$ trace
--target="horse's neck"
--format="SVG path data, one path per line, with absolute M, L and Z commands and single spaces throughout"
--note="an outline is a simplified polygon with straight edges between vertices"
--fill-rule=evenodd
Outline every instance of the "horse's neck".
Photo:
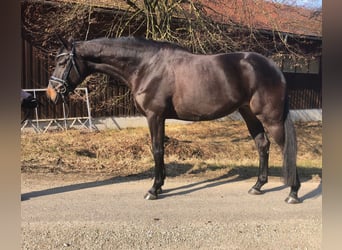
M 143 60 L 139 53 L 134 53 L 128 48 L 121 47 L 117 47 L 114 43 L 112 44 L 108 42 L 103 43 L 92 41 L 80 43 L 78 50 L 82 58 L 84 58 L 89 68 L 89 73 L 93 73 L 98 72 L 107 74 L 111 76 L 120 78 L 124 82 L 129 85 L 129 79 L 136 70 L 141 61 Z

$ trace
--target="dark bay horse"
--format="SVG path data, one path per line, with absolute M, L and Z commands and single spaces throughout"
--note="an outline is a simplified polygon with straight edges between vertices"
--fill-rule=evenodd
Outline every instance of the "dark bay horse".
M 97 72 L 105 73 L 123 81 L 131 90 L 137 109 L 146 117 L 151 135 L 152 147 L 155 164 L 155 176 L 153 185 L 145 195 L 145 199 L 157 199 L 166 176 L 164 164 L 164 149 L 165 119 L 177 119 L 193 121 L 213 120 L 227 115 L 236 110 L 240 112 L 256 145 L 259 155 L 259 175 L 256 183 L 248 192 L 252 194 L 263 194 L 261 188 L 268 180 L 268 163 L 270 142 L 266 134 L 271 135 L 283 151 L 283 174 L 285 184 L 291 187 L 289 196 L 284 200 L 288 203 L 299 203 L 298 192 L 301 184 L 298 176 L 296 164 L 297 150 L 296 134 L 293 123 L 290 119 L 286 84 L 284 76 L 274 62 L 260 54 L 249 52 L 243 52 L 209 55 L 196 55 L 175 44 L 130 37 L 123 37 L 114 39 L 104 38 L 77 42 L 62 40 L 63 45 L 56 57 L 56 67 L 49 81 L 47 92 L 48 97 L 55 103 L 73 90 L 90 74 Z

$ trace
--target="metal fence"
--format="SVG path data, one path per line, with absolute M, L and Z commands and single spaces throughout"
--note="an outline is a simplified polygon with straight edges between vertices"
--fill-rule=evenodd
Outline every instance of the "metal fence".
M 54 129 L 63 130 L 67 130 L 73 128 L 83 128 L 91 130 L 95 128 L 92 123 L 91 110 L 88 96 L 88 92 L 87 88 L 75 88 L 75 96 L 78 96 L 78 98 L 72 98 L 68 104 L 61 102 L 60 105 L 53 105 L 56 111 L 54 116 L 50 117 L 47 117 L 44 111 L 47 107 L 39 101 L 40 104 L 33 110 L 28 115 L 22 112 L 22 119 L 24 119 L 21 125 L 21 132 L 26 128 L 32 128 L 35 132 L 40 133 L 44 133 L 49 130 Z M 37 100 L 41 100 L 42 95 L 45 94 L 46 89 L 22 89 L 25 91 L 33 95 Z M 86 111 L 85 115 L 79 116 L 75 108 L 81 108 Z

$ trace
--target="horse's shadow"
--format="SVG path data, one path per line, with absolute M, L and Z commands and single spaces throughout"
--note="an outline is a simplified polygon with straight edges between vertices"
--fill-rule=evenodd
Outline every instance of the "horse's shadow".
M 140 180 L 149 179 L 152 177 L 154 168 L 135 174 L 124 176 L 118 176 L 104 180 L 81 183 L 68 185 L 67 186 L 55 187 L 43 190 L 35 191 L 30 192 L 21 194 L 21 201 L 30 200 L 28 199 L 44 196 L 75 191 L 84 189 L 93 188 L 101 186 L 112 185 L 114 184 L 128 182 Z M 185 164 L 181 167 L 177 166 L 177 171 L 173 171 L 169 176 L 171 177 L 175 177 L 183 174 L 193 167 L 193 166 L 189 164 Z
M 161 199 L 168 197 L 174 196 L 183 195 L 195 192 L 204 189 L 211 188 L 222 185 L 234 182 L 241 181 L 242 179 L 243 178 L 235 177 L 229 180 L 229 174 L 225 175 L 223 175 L 219 177 L 202 181 L 197 182 L 174 188 L 168 189 L 163 190 L 163 194 L 158 198 Z M 205 184 L 207 185 L 202 185 Z
M 229 173 L 228 175 L 224 175 L 220 177 L 203 181 L 198 182 L 174 188 L 163 190 L 163 194 L 158 198 L 161 199 L 173 196 L 183 195 L 198 191 L 204 189 L 210 188 L 222 185 L 239 181 L 247 179 L 237 176 L 233 178 L 229 178 Z M 305 200 L 314 199 L 322 195 L 322 182 L 320 182 L 318 186 L 313 190 L 312 190 L 301 197 L 299 197 L 303 203 Z M 281 185 L 276 187 L 263 189 L 263 192 L 266 193 L 276 192 L 290 187 L 286 185 Z M 305 180 L 301 182 L 308 181 Z
M 322 181 L 320 181 L 319 184 L 316 189 L 313 190 L 309 192 L 300 198 L 303 200 L 303 201 L 309 199 L 313 199 L 317 198 L 322 195 Z
M 212 178 L 207 180 L 203 180 L 185 185 L 174 188 L 164 189 L 162 194 L 158 197 L 162 199 L 173 196 L 183 195 L 195 192 L 201 190 L 215 187 L 252 178 L 256 178 L 253 172 L 247 175 L 246 172 L 249 167 L 243 166 L 230 169 L 227 173 L 215 178 Z M 120 176 L 100 181 L 81 183 L 58 187 L 51 188 L 43 190 L 29 192 L 21 195 L 21 201 L 25 201 L 34 198 L 62 193 L 108 185 L 147 179 L 151 179 L 153 171 L 153 167 L 149 170 L 136 174 L 125 176 Z M 168 175 L 168 177 L 175 177 L 191 172 L 198 174 L 199 170 L 192 170 L 193 165 L 189 164 L 171 164 L 166 168 L 176 167 L 178 171 L 171 171 Z M 317 188 L 299 198 L 303 201 L 315 198 L 322 194 L 322 182 L 320 182 Z M 285 184 L 280 186 L 262 190 L 266 193 L 278 191 L 288 188 Z M 276 168 L 271 171 L 270 176 L 276 176 L 280 177 L 280 170 Z M 309 180 L 307 177 L 302 183 Z

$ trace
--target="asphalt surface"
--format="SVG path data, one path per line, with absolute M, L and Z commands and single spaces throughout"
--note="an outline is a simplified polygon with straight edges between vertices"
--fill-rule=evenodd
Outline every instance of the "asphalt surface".
M 273 249 L 321 249 L 322 235 L 322 188 L 320 180 L 311 180 L 303 182 L 299 194 L 303 201 L 301 204 L 291 205 L 284 203 L 290 189 L 283 186 L 279 179 L 272 179 L 265 187 L 266 194 L 257 196 L 248 194 L 248 190 L 254 183 L 255 179 L 249 180 L 221 179 L 211 180 L 201 179 L 167 178 L 164 187 L 164 192 L 158 200 L 150 201 L 143 199 L 144 194 L 152 184 L 152 179 L 138 180 L 123 179 L 119 181 L 69 178 L 64 176 L 41 176 L 22 174 L 22 249 L 134 249 Z

